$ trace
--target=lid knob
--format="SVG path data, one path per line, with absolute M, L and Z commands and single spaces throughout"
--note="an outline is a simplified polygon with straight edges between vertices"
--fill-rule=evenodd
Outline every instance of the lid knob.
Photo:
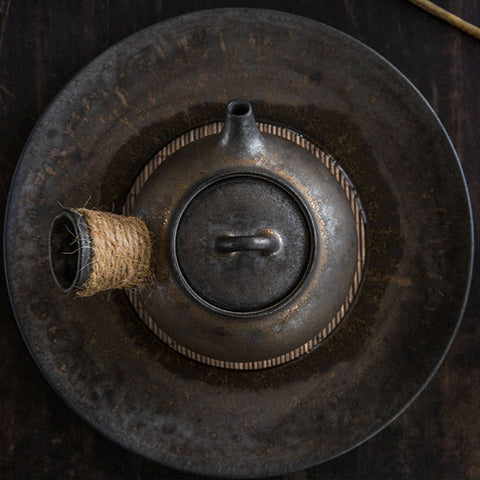
M 257 251 L 266 254 L 274 254 L 281 248 L 281 240 L 275 232 L 271 231 L 265 231 L 255 235 L 240 236 L 228 235 L 221 235 L 216 238 L 215 243 L 215 249 L 218 253 L 227 255 L 245 251 Z

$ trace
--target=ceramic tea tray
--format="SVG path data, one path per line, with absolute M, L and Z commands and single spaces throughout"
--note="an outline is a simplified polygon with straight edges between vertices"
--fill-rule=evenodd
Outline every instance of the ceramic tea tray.
M 224 9 L 194 13 L 150 27 L 118 43 L 85 67 L 57 96 L 38 123 L 22 153 L 11 188 L 6 221 L 5 258 L 10 296 L 20 329 L 35 361 L 58 394 L 91 425 L 124 447 L 171 467 L 207 475 L 247 477 L 281 474 L 316 465 L 349 450 L 378 432 L 406 408 L 435 372 L 446 353 L 461 319 L 470 281 L 472 262 L 472 223 L 468 194 L 458 158 L 438 118 L 412 84 L 384 59 L 354 39 L 315 21 L 268 10 Z M 270 125 L 328 154 L 351 184 L 363 210 L 365 233 L 361 283 L 335 331 L 311 351 L 279 366 L 249 370 L 221 368 L 199 362 L 170 347 L 143 322 L 125 291 L 115 291 L 84 298 L 63 294 L 51 276 L 48 254 L 49 227 L 61 206 L 80 206 L 121 213 L 135 182 L 147 164 L 170 144 L 182 148 L 179 138 L 223 121 L 226 103 L 238 97 L 249 100 L 259 124 Z

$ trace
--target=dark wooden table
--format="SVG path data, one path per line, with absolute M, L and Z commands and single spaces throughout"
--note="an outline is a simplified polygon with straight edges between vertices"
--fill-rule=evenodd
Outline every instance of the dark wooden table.
M 2 0 L 0 4 L 0 137 L 0 196 L 3 212 L 13 171 L 28 135 L 44 109 L 61 87 L 81 68 L 108 47 L 137 30 L 170 17 L 199 9 L 230 6 L 262 7 L 282 10 L 316 19 L 341 30 L 365 43 L 388 59 L 414 83 L 436 111 L 449 133 L 463 165 L 469 186 L 477 226 L 480 212 L 480 42 L 435 19 L 404 0 L 297 0 L 293 1 L 131 0 L 108 1 Z M 408 410 L 374 438 L 346 454 L 323 465 L 283 477 L 293 479 L 420 479 L 451 480 L 480 478 L 480 278 L 477 257 L 469 302 L 463 322 L 444 363 L 428 386 Z M 0 477 L 4 479 L 137 479 L 196 478 L 152 463 L 118 447 L 89 427 L 58 398 L 36 367 L 23 342 L 10 308 L 5 283 L 2 276 L 0 290 L 1 335 L 0 390 Z M 437 0 L 438 4 L 480 25 L 480 2 L 473 0 Z

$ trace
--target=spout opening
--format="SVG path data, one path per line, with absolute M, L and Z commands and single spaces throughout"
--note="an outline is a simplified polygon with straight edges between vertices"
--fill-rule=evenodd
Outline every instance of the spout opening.
M 88 235 L 88 227 L 82 217 L 74 211 L 66 210 L 56 216 L 51 224 L 49 243 L 49 254 L 51 271 L 55 282 L 60 289 L 65 293 L 69 293 L 80 289 L 87 279 L 89 274 L 90 262 L 90 243 Z
M 236 116 L 244 116 L 249 114 L 252 110 L 251 105 L 247 101 L 241 100 L 233 100 L 227 105 L 227 109 L 230 114 Z

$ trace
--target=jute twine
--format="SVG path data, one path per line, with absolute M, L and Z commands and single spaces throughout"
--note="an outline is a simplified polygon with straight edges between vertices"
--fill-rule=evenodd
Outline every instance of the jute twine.
M 143 220 L 137 217 L 131 217 L 119 215 L 82 208 L 75 211 L 84 217 L 88 225 L 91 244 L 91 263 L 90 276 L 77 295 L 84 297 L 93 295 L 98 292 L 113 289 L 126 288 L 151 282 L 153 276 L 151 265 L 152 242 L 150 234 Z

